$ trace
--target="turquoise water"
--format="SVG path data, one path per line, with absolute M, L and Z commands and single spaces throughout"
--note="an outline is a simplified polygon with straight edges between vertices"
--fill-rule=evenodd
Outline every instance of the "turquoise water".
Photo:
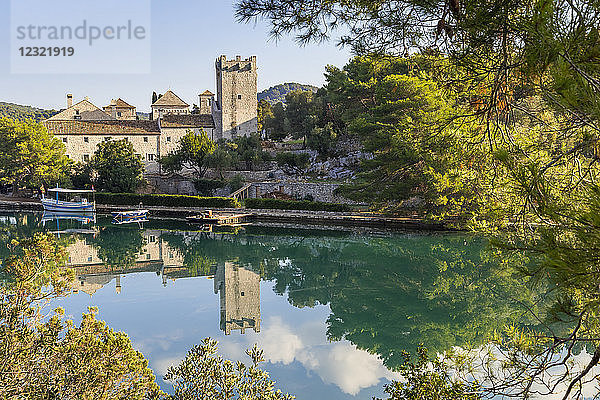
M 263 366 L 277 382 L 278 387 L 302 399 L 366 399 L 383 395 L 383 385 L 398 376 L 395 371 L 402 362 L 402 351 L 412 352 L 422 343 L 432 352 L 442 352 L 454 346 L 477 345 L 491 332 L 507 323 L 525 321 L 525 312 L 517 305 L 532 295 L 518 279 L 507 273 L 488 254 L 484 240 L 463 234 L 387 233 L 367 233 L 250 227 L 236 231 L 206 232 L 197 226 L 170 221 L 152 221 L 144 226 L 113 226 L 102 220 L 97 223 L 97 233 L 76 233 L 70 229 L 82 227 L 63 222 L 58 228 L 53 220 L 43 227 L 40 214 L 7 214 L 0 217 L 0 242 L 29 235 L 38 230 L 55 231 L 69 251 L 69 264 L 77 271 L 73 294 L 55 301 L 52 306 L 63 306 L 67 314 L 76 320 L 91 306 L 99 307 L 99 316 L 114 329 L 127 332 L 136 348 L 146 356 L 163 389 L 170 390 L 161 377 L 169 366 L 180 361 L 192 346 L 209 336 L 218 340 L 221 354 L 228 358 L 248 361 L 243 351 L 256 343 L 264 350 L 267 361 Z M 0 257 L 6 256 L 6 246 L 1 243 Z

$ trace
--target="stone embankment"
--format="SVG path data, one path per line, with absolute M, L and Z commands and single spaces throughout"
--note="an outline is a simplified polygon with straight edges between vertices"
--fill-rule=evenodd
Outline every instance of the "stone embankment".
M 372 213 L 362 213 L 352 212 L 348 213 L 317 211 L 279 210 L 262 210 L 245 209 L 244 212 L 252 215 L 252 221 L 258 225 L 333 228 L 339 227 L 350 228 L 364 228 L 378 230 L 408 230 L 431 231 L 449 231 L 443 224 L 430 223 L 416 218 L 405 218 L 389 217 Z M 150 217 L 183 220 L 189 216 L 195 215 L 205 210 L 204 208 L 146 206 L 143 208 L 150 209 Z M 39 212 L 43 210 L 40 202 L 35 199 L 16 199 L 8 197 L 0 197 L 0 211 L 21 212 Z M 100 215 L 110 215 L 111 211 L 123 210 L 128 206 L 98 205 L 97 210 Z M 240 213 L 240 209 L 213 209 L 214 212 L 233 213 Z

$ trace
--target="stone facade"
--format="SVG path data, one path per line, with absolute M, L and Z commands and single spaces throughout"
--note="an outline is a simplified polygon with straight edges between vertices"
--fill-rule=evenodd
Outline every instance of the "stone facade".
M 74 105 L 69 105 L 72 101 L 72 97 L 67 99 L 68 108 L 48 119 L 49 121 L 62 120 L 60 121 L 69 120 L 97 121 L 108 120 L 115 120 L 111 116 L 90 102 L 87 97 Z
M 154 121 L 52 121 L 48 120 L 44 123 L 49 132 L 62 141 L 66 148 L 66 155 L 75 162 L 88 163 L 96 150 L 99 143 L 110 140 L 126 140 L 132 143 L 135 151 L 143 161 L 147 173 L 159 173 L 159 165 L 157 161 L 160 156 L 160 129 Z
M 212 113 L 218 130 L 224 139 L 232 139 L 238 136 L 247 136 L 258 131 L 257 126 L 257 64 L 255 56 L 243 60 L 238 55 L 235 60 L 227 60 L 227 56 L 221 56 L 216 61 L 217 95 L 216 102 L 212 102 L 213 106 Z
M 256 56 L 243 60 L 239 56 L 234 60 L 228 60 L 224 55 L 216 61 L 217 85 L 217 102 L 212 92 L 206 91 L 200 95 L 200 114 L 189 113 L 189 105 L 169 89 L 152 104 L 152 121 L 137 120 L 136 108 L 119 98 L 113 101 L 102 110 L 90 102 L 87 98 L 76 104 L 72 105 L 72 94 L 67 95 L 67 109 L 43 122 L 46 128 L 65 144 L 68 157 L 77 162 L 88 162 L 96 150 L 99 143 L 108 140 L 118 140 L 125 139 L 131 142 L 145 164 L 145 172 L 149 174 L 161 173 L 157 159 L 176 150 L 180 139 L 189 131 L 199 134 L 202 129 L 212 140 L 229 139 L 257 132 L 257 75 Z
M 180 98 L 173 92 L 169 89 L 166 93 L 159 98 L 151 105 L 152 111 L 152 119 L 156 120 L 166 115 L 182 115 L 189 114 L 189 105 Z
M 123 120 L 136 120 L 137 118 L 136 107 L 130 105 L 120 98 L 116 99 L 113 99 L 108 106 L 103 107 L 104 112 L 109 115 L 110 115 L 112 119 Z

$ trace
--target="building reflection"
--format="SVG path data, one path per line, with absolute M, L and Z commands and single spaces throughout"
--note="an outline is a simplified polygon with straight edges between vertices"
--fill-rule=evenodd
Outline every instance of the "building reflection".
M 172 247 L 165 241 L 161 239 L 161 231 L 155 230 L 146 230 L 142 232 L 144 245 L 136 256 L 134 263 L 124 266 L 107 265 L 98 254 L 99 249 L 90 242 L 89 237 L 77 237 L 72 244 L 67 245 L 68 257 L 67 265 L 75 269 L 76 277 L 72 287 L 76 292 L 81 291 L 91 295 L 115 279 L 115 289 L 117 293 L 121 292 L 120 276 L 128 274 L 142 272 L 154 272 L 160 275 L 164 285 L 171 279 L 186 277 L 187 268 L 184 267 L 184 256 L 179 250 Z
M 218 265 L 214 280 L 214 288 L 215 294 L 219 293 L 220 301 L 220 329 L 224 331 L 226 335 L 230 334 L 232 330 L 239 330 L 243 335 L 246 329 L 253 329 L 256 333 L 260 332 L 260 276 L 251 270 L 236 265 L 230 262 L 226 262 L 222 265 Z
M 216 262 L 209 268 L 200 274 L 185 265 L 186 257 L 180 249 L 170 245 L 163 237 L 161 230 L 145 230 L 140 232 L 143 238 L 143 244 L 134 261 L 125 265 L 110 265 L 102 259 L 99 249 L 90 236 L 83 235 L 75 236 L 67 247 L 68 257 L 67 265 L 75 270 L 76 277 L 72 285 L 74 292 L 83 292 L 92 296 L 99 290 L 113 282 L 117 294 L 124 290 L 121 285 L 121 277 L 128 274 L 144 272 L 155 272 L 165 287 L 170 280 L 202 276 L 214 279 L 214 293 L 219 295 L 220 315 L 220 328 L 227 336 L 233 331 L 238 331 L 243 335 L 248 328 L 260 333 L 260 275 L 248 267 L 240 266 L 232 262 Z M 182 237 L 188 246 L 191 237 Z

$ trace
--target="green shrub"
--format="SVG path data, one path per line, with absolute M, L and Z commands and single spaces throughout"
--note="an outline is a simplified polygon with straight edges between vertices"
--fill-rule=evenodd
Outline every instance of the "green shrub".
M 241 175 L 237 174 L 231 178 L 228 184 L 231 191 L 232 192 L 234 192 L 240 189 L 244 186 L 244 179 Z
M 329 203 L 309 201 L 297 201 L 273 199 L 246 199 L 245 204 L 246 208 L 253 209 L 273 209 L 296 210 L 324 211 L 341 212 L 346 212 L 351 211 L 351 207 L 346 204 Z
M 222 188 L 226 185 L 226 182 L 222 180 L 218 180 L 208 179 L 201 178 L 194 181 L 194 186 L 197 191 L 201 194 L 206 196 L 211 195 L 213 190 L 217 189 Z
M 275 158 L 279 167 L 285 170 L 296 172 L 300 172 L 308 167 L 310 162 L 310 155 L 306 153 L 300 153 L 285 152 L 281 153 L 278 153 Z
M 240 206 L 239 202 L 235 199 L 222 197 L 205 197 L 181 195 L 155 194 L 141 194 L 119 193 L 96 193 L 96 202 L 100 204 L 119 205 L 137 205 L 141 203 L 146 206 L 188 207 L 205 207 L 228 208 L 236 208 Z

